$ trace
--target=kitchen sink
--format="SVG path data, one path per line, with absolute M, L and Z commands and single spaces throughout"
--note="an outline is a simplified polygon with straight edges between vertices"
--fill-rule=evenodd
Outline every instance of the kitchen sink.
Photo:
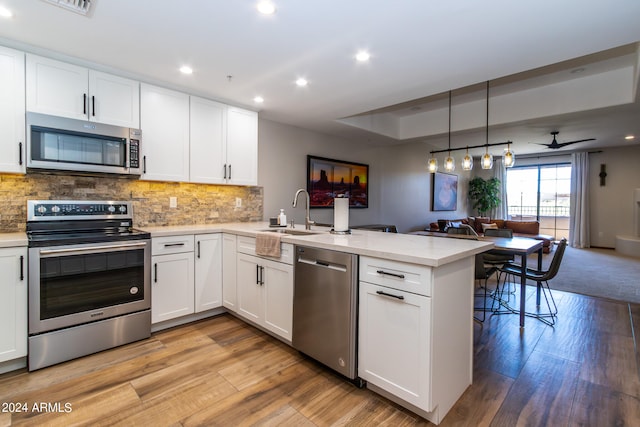
M 278 229 L 271 229 L 263 230 L 261 231 L 279 233 L 293 235 L 298 235 L 302 236 L 307 235 L 312 235 L 319 234 L 322 232 L 320 231 L 298 230 L 287 228 L 280 228 Z

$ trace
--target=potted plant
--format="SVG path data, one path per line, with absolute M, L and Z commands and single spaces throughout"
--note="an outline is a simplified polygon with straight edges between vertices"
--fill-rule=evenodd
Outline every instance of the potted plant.
M 500 180 L 496 178 L 492 178 L 485 180 L 479 177 L 476 177 L 469 182 L 469 197 L 473 204 L 473 208 L 478 210 L 479 216 L 485 216 L 491 210 L 499 206 L 500 202 L 499 194 L 500 192 Z

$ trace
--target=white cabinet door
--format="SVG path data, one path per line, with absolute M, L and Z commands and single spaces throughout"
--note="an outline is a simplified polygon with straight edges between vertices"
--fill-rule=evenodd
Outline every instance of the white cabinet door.
M 0 249 L 0 272 L 2 272 L 2 280 L 0 280 L 0 325 L 0 363 L 27 355 L 27 268 L 26 262 L 27 258 L 27 247 L 24 248 L 6 248 Z
M 190 101 L 190 182 L 203 183 L 221 184 L 226 182 L 226 135 L 227 105 L 216 102 L 191 96 Z
M 194 313 L 194 252 L 188 252 L 175 254 L 152 256 L 152 323 L 156 323 Z
M 227 153 L 228 183 L 238 185 L 257 185 L 258 132 L 258 113 L 234 107 L 227 108 Z
M 214 234 L 195 235 L 195 312 L 201 312 L 222 306 L 222 236 L 219 232 Z
M 82 120 L 87 120 L 88 89 L 88 69 L 74 65 L 34 55 L 27 54 L 26 69 L 26 109 L 29 111 Z
M 113 125 L 138 129 L 140 126 L 140 95 L 139 82 L 105 73 L 91 70 L 89 72 L 89 120 Z
M 142 160 L 143 172 L 141 179 L 147 180 L 176 181 L 185 182 L 189 180 L 189 96 L 186 94 L 145 84 L 141 84 L 141 128 L 143 137 L 142 152 Z
M 426 411 L 432 411 L 431 378 L 431 353 L 430 349 L 431 337 L 431 298 L 363 282 L 360 282 L 359 297 L 359 338 L 358 375 L 365 380 Z
M 237 308 L 236 286 L 237 280 L 236 258 L 237 244 L 236 236 L 231 234 L 223 234 L 223 257 L 222 255 L 223 261 L 222 269 L 223 275 L 223 289 L 222 293 L 223 297 L 223 306 L 228 309 L 235 312 Z
M 240 253 L 237 253 L 237 313 L 242 316 L 258 324 L 262 324 L 264 306 L 262 301 L 263 297 L 261 278 L 260 259 L 256 257 Z
M 0 172 L 19 173 L 25 173 L 25 88 L 24 65 L 24 53 L 11 49 L 0 47 Z
M 264 267 L 264 283 L 263 287 L 264 295 L 263 299 L 264 303 L 264 327 L 289 341 L 292 340 L 293 296 L 293 265 L 270 261 L 260 260 Z

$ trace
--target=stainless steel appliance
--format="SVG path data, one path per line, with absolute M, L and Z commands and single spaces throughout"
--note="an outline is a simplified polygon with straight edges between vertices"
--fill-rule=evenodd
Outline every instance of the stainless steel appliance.
M 140 158 L 141 130 L 133 129 L 30 112 L 26 114 L 27 126 L 27 169 L 75 171 L 82 173 L 105 173 L 125 175 L 141 175 L 142 170 Z
M 29 278 L 29 333 L 28 368 L 33 370 L 113 347 L 149 337 L 151 326 L 150 263 L 151 259 L 150 234 L 132 228 L 132 207 L 130 202 L 96 201 L 34 201 L 27 202 L 27 222 Z
M 329 367 L 360 385 L 363 385 L 357 376 L 357 288 L 358 260 L 357 255 L 322 249 L 296 246 L 292 344 L 294 348 Z

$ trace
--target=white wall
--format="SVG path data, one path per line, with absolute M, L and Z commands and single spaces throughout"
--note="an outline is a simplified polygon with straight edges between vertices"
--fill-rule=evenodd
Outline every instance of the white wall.
M 427 228 L 430 222 L 435 222 L 439 219 L 453 219 L 464 218 L 468 216 L 468 203 L 467 196 L 470 173 L 462 171 L 458 164 L 455 174 L 459 176 L 457 211 L 435 212 L 431 211 L 431 192 L 432 178 L 427 169 L 427 163 L 431 147 L 423 143 L 415 143 L 381 148 L 380 153 L 382 161 L 382 196 L 383 204 L 382 209 L 381 222 L 395 224 L 401 233 Z M 439 154 L 439 163 L 443 163 L 444 154 Z
M 599 153 L 590 153 L 590 180 L 591 246 L 615 248 L 615 235 L 633 235 L 634 231 L 633 204 L 633 192 L 635 188 L 640 188 L 640 147 L 636 142 L 636 146 L 606 149 Z M 607 176 L 605 186 L 600 186 L 600 180 L 599 176 L 601 164 L 605 164 Z
M 382 176 L 377 160 L 377 148 L 299 128 L 267 120 L 259 119 L 259 147 L 258 184 L 264 188 L 264 219 L 277 216 L 280 210 L 284 208 L 288 221 L 294 219 L 299 228 L 304 222 L 304 199 L 301 195 L 297 208 L 291 207 L 296 190 L 302 188 L 306 189 L 307 155 L 311 155 L 368 164 L 369 168 L 369 208 L 350 209 L 350 226 L 376 223 L 380 222 L 380 211 L 382 204 L 380 193 Z M 333 224 L 333 209 L 316 208 L 311 210 L 311 219 L 321 223 Z

